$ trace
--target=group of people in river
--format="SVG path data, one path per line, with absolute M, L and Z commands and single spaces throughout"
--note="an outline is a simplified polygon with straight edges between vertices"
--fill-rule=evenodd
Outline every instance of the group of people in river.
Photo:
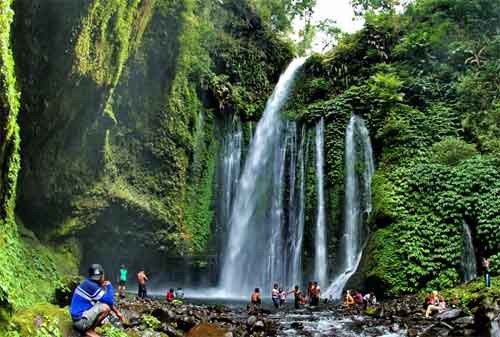
M 308 303 L 312 306 L 316 306 L 320 303 L 321 289 L 317 282 L 309 282 L 307 293 L 308 294 L 304 294 L 297 285 L 291 290 L 287 290 L 283 287 L 279 287 L 279 283 L 274 283 L 271 292 L 271 299 L 273 304 L 276 309 L 278 309 L 286 304 L 287 296 L 293 294 L 294 300 L 294 306 L 297 310 L 303 305 Z M 256 306 L 260 306 L 262 302 L 260 288 L 255 288 L 250 298 L 251 305 Z

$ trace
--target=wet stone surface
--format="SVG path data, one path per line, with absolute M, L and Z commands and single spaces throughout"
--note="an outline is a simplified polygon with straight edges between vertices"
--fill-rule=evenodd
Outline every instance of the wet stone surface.
M 475 331 L 475 321 L 473 317 L 458 309 L 452 309 L 430 319 L 425 319 L 423 306 L 416 298 L 409 297 L 387 302 L 365 311 L 360 308 L 346 308 L 336 305 L 324 305 L 318 308 L 307 307 L 297 310 L 288 305 L 278 310 L 256 309 L 249 310 L 245 307 L 232 307 L 221 305 L 185 304 L 176 305 L 168 304 L 163 301 L 141 301 L 131 298 L 121 300 L 118 304 L 128 321 L 126 327 L 114 321 L 115 326 L 123 329 L 131 336 L 160 336 L 179 337 L 183 336 L 246 337 L 324 337 L 328 336 L 347 337 L 437 337 L 482 336 Z M 153 327 L 145 325 L 146 318 L 152 316 L 160 323 Z

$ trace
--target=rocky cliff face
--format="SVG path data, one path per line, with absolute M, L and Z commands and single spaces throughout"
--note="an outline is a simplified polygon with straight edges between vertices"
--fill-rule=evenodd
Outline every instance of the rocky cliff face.
M 15 232 L 14 209 L 16 175 L 21 160 L 17 198 L 17 214 L 26 227 L 52 246 L 75 239 L 81 251 L 81 262 L 85 264 L 98 259 L 110 270 L 120 263 L 139 267 L 145 260 L 153 267 L 167 256 L 206 254 L 211 247 L 214 218 L 214 192 L 216 161 L 220 139 L 217 128 L 233 116 L 244 121 L 258 120 L 265 101 L 282 69 L 292 57 L 291 48 L 266 26 L 245 1 L 211 2 L 191 0 L 45 1 L 18 0 L 7 15 L 2 12 L 2 27 L 8 28 L 15 12 L 12 31 L 2 29 L 2 63 L 10 67 L 2 74 L 2 133 L 2 194 L 2 220 L 6 214 Z M 22 148 L 18 156 L 19 134 L 16 119 L 18 110 Z M 21 92 L 21 100 L 17 101 L 16 88 Z M 12 80 L 16 71 L 18 85 Z

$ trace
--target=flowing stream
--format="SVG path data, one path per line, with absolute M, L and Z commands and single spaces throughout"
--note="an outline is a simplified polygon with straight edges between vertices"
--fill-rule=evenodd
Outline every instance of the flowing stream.
M 472 236 L 470 228 L 464 219 L 462 223 L 462 232 L 463 230 L 462 239 L 462 252 L 461 256 L 464 280 L 465 282 L 469 282 L 473 280 L 477 277 L 477 272 L 476 257 L 472 239 Z
M 339 256 L 341 260 L 338 265 L 339 269 L 335 278 L 325 293 L 336 299 L 341 298 L 344 287 L 356 270 L 360 262 L 365 239 L 366 239 L 365 220 L 372 210 L 371 189 L 371 181 L 374 170 L 372 148 L 369 133 L 362 118 L 353 114 L 347 126 L 345 137 L 345 189 L 344 212 L 344 223 L 343 234 L 340 240 L 340 252 Z M 357 173 L 361 170 L 361 174 Z
M 316 176 L 317 198 L 317 209 L 315 233 L 315 267 L 314 278 L 318 281 L 320 285 L 325 285 L 327 281 L 327 268 L 326 235 L 327 237 L 326 228 L 325 201 L 324 182 L 324 120 L 322 117 L 316 126 L 315 144 L 316 152 Z
M 283 130 L 289 130 L 279 115 L 290 93 L 295 77 L 306 59 L 300 58 L 293 60 L 280 78 L 271 96 L 268 100 L 262 117 L 257 126 L 247 154 L 243 171 L 237 185 L 229 222 L 229 234 L 219 287 L 228 297 L 247 297 L 256 286 L 268 290 L 273 282 L 287 283 L 292 276 L 288 275 L 285 250 L 286 240 L 284 221 L 283 198 L 285 183 L 285 160 L 287 156 L 287 147 L 290 143 L 290 133 Z

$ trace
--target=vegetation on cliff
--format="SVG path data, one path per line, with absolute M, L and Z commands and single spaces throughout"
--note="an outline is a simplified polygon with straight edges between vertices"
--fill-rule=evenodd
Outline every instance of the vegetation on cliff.
M 461 250 L 462 222 L 466 221 L 472 229 L 478 257 L 492 257 L 497 263 L 500 244 L 497 229 L 500 223 L 499 202 L 499 165 L 500 39 L 498 32 L 500 1 L 445 1 L 423 0 L 410 5 L 402 15 L 390 9 L 377 13 L 369 11 L 365 14 L 366 25 L 360 32 L 344 36 L 333 50 L 325 55 L 312 57 L 307 66 L 308 75 L 296 100 L 294 109 L 303 120 L 314 120 L 323 115 L 329 120 L 335 119 L 335 127 L 344 130 L 349 114 L 361 114 L 368 122 L 376 154 L 377 170 L 373 182 L 375 209 L 371 219 L 372 233 L 360 272 L 368 279 L 367 287 L 376 287 L 394 295 L 416 291 L 422 288 L 432 289 L 449 287 L 461 282 Z M 342 167 L 338 161 L 343 152 L 335 153 L 332 146 L 328 157 L 330 199 L 341 200 L 343 189 L 334 187 L 342 184 Z M 343 143 L 343 133 L 330 133 L 328 143 Z

